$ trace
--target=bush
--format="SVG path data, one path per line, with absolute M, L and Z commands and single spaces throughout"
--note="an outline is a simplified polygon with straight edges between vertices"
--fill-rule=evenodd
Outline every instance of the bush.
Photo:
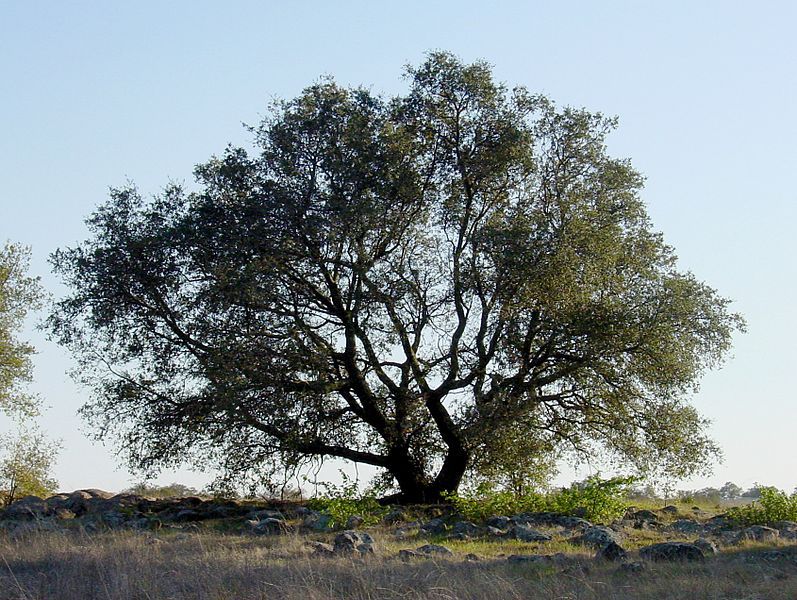
M 480 486 L 471 494 L 453 494 L 447 498 L 459 513 L 469 520 L 483 520 L 491 516 L 517 514 L 527 512 L 553 512 L 566 515 L 575 515 L 597 522 L 609 522 L 622 516 L 628 505 L 627 496 L 630 485 L 634 482 L 634 478 L 617 477 L 603 480 L 598 476 L 592 476 L 581 482 L 572 483 L 570 487 L 553 492 L 517 494 L 509 491 L 495 491 L 486 486 Z
M 376 496 L 368 493 L 359 495 L 357 483 L 344 476 L 344 481 L 340 486 L 328 483 L 320 484 L 327 489 L 326 495 L 313 497 L 307 501 L 307 506 L 312 509 L 326 514 L 331 517 L 331 527 L 336 528 L 343 527 L 349 518 L 356 515 L 362 517 L 364 525 L 372 525 L 378 523 L 387 509 L 379 504 Z
M 758 486 L 756 488 L 760 494 L 759 499 L 747 505 L 730 508 L 726 514 L 734 523 L 741 525 L 767 525 L 780 521 L 797 521 L 797 492 L 790 495 L 774 487 Z

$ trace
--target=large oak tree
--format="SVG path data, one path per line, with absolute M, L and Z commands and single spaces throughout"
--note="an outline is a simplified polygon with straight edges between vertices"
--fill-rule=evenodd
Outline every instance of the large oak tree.
M 153 200 L 144 200 L 133 186 L 113 190 L 109 201 L 90 216 L 91 237 L 79 246 L 57 252 L 52 261 L 73 292 L 59 303 L 49 322 L 55 336 L 74 351 L 95 394 L 85 410 L 102 434 L 120 433 L 132 464 L 145 469 L 193 459 L 214 461 L 239 474 L 318 457 L 337 457 L 382 468 L 394 481 L 405 501 L 433 500 L 458 487 L 467 471 L 501 468 L 563 450 L 586 454 L 600 448 L 642 470 L 657 467 L 681 476 L 703 466 L 715 447 L 704 435 L 704 421 L 686 401 L 703 371 L 721 361 L 741 321 L 714 290 L 677 267 L 674 252 L 653 229 L 639 195 L 643 178 L 625 161 L 608 156 L 603 142 L 615 121 L 583 110 L 557 108 L 546 98 L 497 84 L 485 63 L 464 64 L 447 53 L 432 53 L 420 67 L 408 70 L 409 93 L 390 99 L 323 81 L 306 89 L 297 99 L 278 104 L 254 131 L 256 150 L 231 148 L 196 169 L 197 191 L 171 186 Z

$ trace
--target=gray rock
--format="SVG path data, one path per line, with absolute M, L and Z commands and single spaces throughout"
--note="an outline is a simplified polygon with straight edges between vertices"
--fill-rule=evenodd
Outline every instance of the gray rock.
M 550 541 L 552 537 L 548 535 L 531 528 L 527 525 L 517 524 L 512 528 L 511 535 L 517 540 L 525 542 L 535 542 Z
M 383 522 L 387 524 L 394 524 L 406 521 L 407 520 L 407 516 L 404 510 L 400 507 L 392 507 L 388 513 L 383 517 Z
M 692 543 L 697 547 L 698 547 L 705 556 L 712 556 L 718 554 L 718 549 L 716 545 L 711 541 L 704 538 L 699 538 Z
M 627 551 L 615 542 L 611 542 L 599 550 L 598 550 L 595 556 L 595 559 L 600 560 L 604 560 L 613 562 L 622 561 L 627 558 Z
M 548 563 L 552 562 L 551 556 L 547 555 L 511 555 L 507 557 L 507 562 L 517 564 L 533 564 Z
M 511 563 L 520 564 L 563 564 L 568 561 L 568 557 L 562 553 L 558 553 L 551 555 L 511 555 L 507 558 L 507 562 Z
M 334 547 L 329 544 L 317 541 L 311 541 L 305 544 L 313 549 L 313 555 L 320 557 L 331 557 L 335 555 Z
M 459 521 L 454 524 L 452 528 L 452 533 L 464 539 L 471 537 L 475 537 L 481 534 L 481 529 L 472 522 L 464 521 Z
M 279 510 L 265 509 L 259 510 L 253 511 L 248 514 L 249 518 L 255 520 L 259 521 L 263 521 L 267 519 L 276 519 L 281 521 L 285 521 L 285 517 Z
M 776 542 L 780 536 L 780 532 L 776 529 L 760 525 L 754 525 L 749 527 L 748 527 L 739 532 L 736 542 L 740 543 L 748 540 L 762 542 Z
M 418 553 L 429 556 L 429 555 L 444 556 L 452 556 L 453 552 L 445 546 L 434 544 L 427 544 L 415 549 Z
M 659 511 L 661 512 L 668 515 L 676 515 L 678 514 L 678 510 L 677 506 L 669 505 L 664 507 Z
M 333 547 L 335 552 L 341 554 L 354 554 L 355 552 L 361 554 L 374 554 L 374 539 L 367 533 L 354 530 L 348 530 L 340 533 L 334 538 Z
M 33 495 L 22 498 L 14 502 L 4 510 L 2 517 L 7 519 L 22 520 L 33 520 L 41 518 L 48 515 L 52 512 L 51 509 L 43 499 Z
M 645 567 L 644 563 L 638 562 L 628 562 L 620 565 L 619 572 L 628 573 L 638 573 L 644 571 Z
M 486 529 L 486 533 L 490 536 L 495 537 L 501 537 L 506 536 L 508 532 L 502 529 L 497 528 L 489 525 Z
M 345 530 L 350 530 L 355 529 L 360 526 L 364 523 L 364 518 L 359 515 L 351 515 L 347 520 L 345 526 Z
M 632 512 L 629 516 L 631 520 L 638 522 L 659 522 L 659 516 L 652 511 L 643 509 Z
M 640 549 L 640 556 L 645 559 L 655 561 L 700 561 L 704 560 L 704 556 L 700 548 L 692 544 L 679 542 L 664 542 L 644 547 Z
M 612 542 L 617 543 L 618 541 L 616 532 L 606 527 L 600 526 L 592 526 L 584 531 L 582 534 L 572 539 L 572 542 L 589 546 L 598 549 L 602 548 Z
M 399 551 L 398 555 L 401 560 L 406 562 L 415 559 L 428 558 L 428 556 L 414 550 L 408 549 L 403 549 Z
M 700 534 L 704 531 L 704 527 L 702 524 L 690 519 L 679 519 L 670 524 L 667 528 L 670 531 L 686 535 L 691 535 Z
M 303 521 L 304 526 L 315 531 L 329 531 L 332 527 L 332 516 L 323 513 L 313 512 L 305 517 Z
M 110 510 L 102 513 L 101 518 L 102 522 L 107 526 L 111 528 L 117 528 L 121 527 L 125 524 L 128 519 L 128 517 L 122 513 L 114 510 Z
M 495 528 L 499 529 L 506 530 L 511 526 L 512 522 L 510 518 L 505 516 L 494 516 L 489 518 L 485 521 L 485 525 Z
M 427 533 L 432 534 L 443 534 L 447 529 L 445 519 L 439 518 L 434 518 L 429 521 L 421 526 L 421 530 Z
M 291 529 L 284 520 L 269 517 L 259 521 L 257 520 L 250 520 L 246 522 L 249 526 L 249 530 L 253 533 L 261 535 L 278 535 L 286 533 Z

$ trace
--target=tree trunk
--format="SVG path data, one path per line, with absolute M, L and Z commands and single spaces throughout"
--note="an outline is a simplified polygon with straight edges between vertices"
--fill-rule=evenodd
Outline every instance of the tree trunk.
M 433 504 L 445 502 L 444 494 L 455 492 L 460 484 L 468 465 L 470 456 L 465 450 L 450 450 L 446 457 L 440 470 L 434 480 L 430 481 L 420 466 L 414 464 L 408 453 L 399 450 L 391 454 L 391 463 L 388 467 L 389 472 L 395 477 L 400 489 L 398 493 L 383 497 L 379 501 L 382 505 L 397 504 Z

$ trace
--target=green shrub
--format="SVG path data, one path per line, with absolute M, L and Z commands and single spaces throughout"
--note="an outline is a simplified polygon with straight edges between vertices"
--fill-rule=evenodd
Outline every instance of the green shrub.
M 750 504 L 729 509 L 726 514 L 734 523 L 741 525 L 765 525 L 787 520 L 797 521 L 797 491 L 790 496 L 784 492 L 774 487 L 758 486 L 760 493 L 760 498 Z
M 518 494 L 508 491 L 497 491 L 486 486 L 479 486 L 471 493 L 449 495 L 447 498 L 459 513 L 469 520 L 483 520 L 491 516 L 517 514 L 527 512 L 553 512 L 566 515 L 575 515 L 597 522 L 609 522 L 622 516 L 628 505 L 627 498 L 629 486 L 636 480 L 632 478 L 617 477 L 603 480 L 598 476 L 592 476 L 582 482 L 573 483 L 570 487 L 547 493 L 532 493 Z
M 328 483 L 322 484 L 326 489 L 326 495 L 310 498 L 307 502 L 307 506 L 312 509 L 326 514 L 331 517 L 331 527 L 336 528 L 343 527 L 349 518 L 356 515 L 362 517 L 365 525 L 377 524 L 387 509 L 379 504 L 377 498 L 371 494 L 359 495 L 357 483 L 344 477 L 344 482 L 340 486 Z

